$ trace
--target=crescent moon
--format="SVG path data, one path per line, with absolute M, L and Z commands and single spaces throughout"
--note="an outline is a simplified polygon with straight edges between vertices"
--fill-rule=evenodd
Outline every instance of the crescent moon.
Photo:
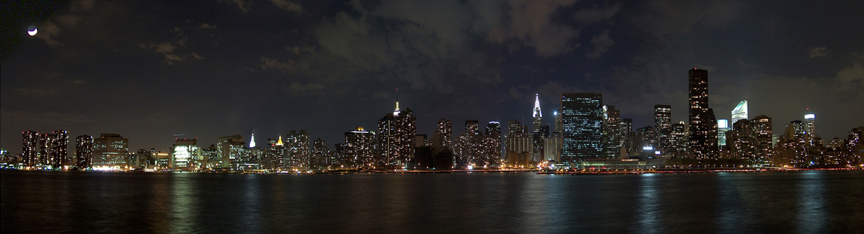
M 36 28 L 31 29 L 33 30 L 28 30 L 28 32 L 29 36 L 33 37 L 34 36 L 38 33 L 38 29 Z

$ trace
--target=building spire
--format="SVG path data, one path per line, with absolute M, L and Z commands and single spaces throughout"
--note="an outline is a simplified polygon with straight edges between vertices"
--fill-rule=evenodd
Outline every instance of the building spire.
M 542 123 L 542 114 L 539 101 L 539 94 L 535 94 L 535 103 L 533 111 L 533 130 L 535 133 L 540 132 L 540 130 Z
M 542 118 L 542 114 L 539 101 L 539 93 L 535 95 L 534 112 L 533 117 L 538 118 L 538 117 Z
M 279 135 L 278 142 L 277 141 L 276 146 L 284 146 L 283 142 L 282 141 L 281 135 Z
M 399 105 L 398 92 L 398 88 L 395 90 L 397 91 L 396 98 L 396 107 L 393 113 L 394 116 L 398 116 L 401 111 L 400 110 Z
M 255 144 L 254 133 L 254 131 L 251 136 L 250 143 L 249 147 L 251 148 L 255 148 Z

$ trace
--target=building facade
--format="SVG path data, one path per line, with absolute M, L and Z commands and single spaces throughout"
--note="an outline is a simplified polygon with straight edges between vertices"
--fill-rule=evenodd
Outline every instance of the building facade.
M 603 153 L 602 135 L 602 128 L 604 119 L 603 114 L 602 94 L 598 93 L 563 93 L 561 107 L 562 107 L 563 143 L 561 160 L 575 166 L 580 162 L 587 159 L 594 159 L 602 157 Z

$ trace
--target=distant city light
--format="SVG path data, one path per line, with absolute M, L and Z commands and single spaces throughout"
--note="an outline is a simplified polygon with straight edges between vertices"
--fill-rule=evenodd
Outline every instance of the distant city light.
M 805 117 L 805 119 L 815 119 L 815 114 L 806 114 Z

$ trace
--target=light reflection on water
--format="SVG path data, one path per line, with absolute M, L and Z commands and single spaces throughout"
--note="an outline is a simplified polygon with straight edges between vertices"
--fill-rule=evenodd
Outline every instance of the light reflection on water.
M 660 209 L 658 201 L 664 199 L 657 194 L 657 175 L 653 174 L 642 174 L 640 178 L 638 206 L 636 212 L 638 216 L 638 225 L 639 229 L 637 231 L 641 233 L 657 233 L 661 232 L 659 226 L 663 220 L 662 213 L 658 211 Z
M 802 179 L 798 185 L 797 193 L 798 209 L 798 215 L 797 219 L 799 233 L 816 233 L 823 229 L 825 220 L 828 215 L 826 211 L 824 193 L 826 192 L 824 186 L 823 171 L 809 171 L 802 173 Z M 864 224 L 864 219 L 860 221 Z M 863 183 L 864 181 L 859 181 Z
M 89 232 L 125 233 L 130 232 L 166 233 L 189 232 L 218 233 L 379 233 L 394 232 L 417 233 L 545 233 L 553 232 L 632 233 L 780 233 L 861 232 L 864 218 L 860 209 L 864 204 L 864 172 L 811 172 L 588 176 L 542 175 L 527 173 L 296 175 L 155 174 L 30 172 L 2 171 L 1 201 L 2 233 Z
M 171 232 L 177 233 L 182 232 L 187 233 L 195 230 L 194 216 L 199 213 L 197 209 L 196 205 L 193 201 L 197 199 L 194 193 L 197 189 L 197 184 L 193 180 L 192 175 L 188 174 L 181 174 L 174 177 L 172 182 L 171 197 Z

